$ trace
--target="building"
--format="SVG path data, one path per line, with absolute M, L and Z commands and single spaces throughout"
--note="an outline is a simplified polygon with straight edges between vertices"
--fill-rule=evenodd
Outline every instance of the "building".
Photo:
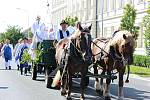
M 135 53 L 141 54 L 145 54 L 144 43 L 144 39 L 142 23 L 142 19 L 146 14 L 145 10 L 146 11 L 148 7 L 148 3 L 149 4 L 147 0 L 52 0 L 52 23 L 56 25 L 59 25 L 60 21 L 66 17 L 69 16 L 77 16 L 79 19 L 83 24 L 92 23 L 92 33 L 93 37 L 107 37 L 111 36 L 113 32 L 119 28 L 121 18 L 123 15 L 123 7 L 127 4 L 129 3 L 133 5 L 137 11 L 136 24 L 136 25 L 140 26 L 139 36 L 137 42 L 137 47 Z

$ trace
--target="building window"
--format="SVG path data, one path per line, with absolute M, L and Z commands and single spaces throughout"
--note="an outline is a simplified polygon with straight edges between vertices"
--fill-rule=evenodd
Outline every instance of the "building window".
M 88 8 L 85 6 L 87 6 L 87 2 L 84 0 L 84 8 Z
M 124 0 L 118 0 L 119 7 L 120 8 L 118 9 L 123 8 L 124 4 Z
M 104 27 L 104 32 L 102 37 L 107 37 L 107 27 Z
M 115 33 L 114 32 L 114 26 L 111 26 L 111 34 Z
M 144 2 L 144 0 L 139 0 L 139 4 L 140 3 Z
M 94 4 L 94 0 L 91 0 L 91 8 Z
M 112 11 L 115 10 L 116 6 L 116 0 L 110 0 L 111 8 Z
M 131 4 L 132 4 L 132 0 L 128 0 L 128 3 Z
M 143 27 L 141 24 L 139 24 L 140 28 L 139 35 L 137 41 L 137 48 L 143 48 L 144 46 L 144 36 L 143 32 L 144 34 Z
M 103 0 L 104 4 L 104 10 L 103 8 L 104 12 L 107 12 L 108 8 L 108 0 Z

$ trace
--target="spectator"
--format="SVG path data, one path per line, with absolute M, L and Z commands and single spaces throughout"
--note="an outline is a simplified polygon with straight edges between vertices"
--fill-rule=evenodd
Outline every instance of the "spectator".
M 11 43 L 10 45 L 10 40 L 8 39 L 6 39 L 5 43 L 1 50 L 3 53 L 5 61 L 5 68 L 8 69 L 8 68 L 11 69 L 11 64 L 13 53 L 13 47 Z
M 19 70 L 20 66 L 19 57 L 19 53 L 18 48 L 21 43 L 22 39 L 19 39 L 17 44 L 15 45 L 14 52 L 15 61 L 17 65 L 17 70 Z
M 28 63 L 29 62 L 26 62 L 22 63 L 23 60 L 22 57 L 25 50 L 28 50 L 29 46 L 28 43 L 28 39 L 26 38 L 24 38 L 22 42 L 19 46 L 18 48 L 19 56 L 19 60 L 21 63 L 20 62 L 20 67 L 21 75 L 23 75 L 23 68 L 26 68 L 24 70 L 24 74 L 27 75 Z

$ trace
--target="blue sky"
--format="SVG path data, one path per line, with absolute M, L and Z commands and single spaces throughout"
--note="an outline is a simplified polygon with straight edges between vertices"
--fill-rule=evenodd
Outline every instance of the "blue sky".
M 46 21 L 47 15 L 47 9 L 48 9 L 46 5 L 47 4 L 47 0 L 0 0 L 0 14 L 1 12 L 0 17 L 0 32 L 4 32 L 8 25 L 18 25 L 24 29 L 26 29 L 28 26 L 28 15 L 29 17 L 29 25 L 31 26 L 34 21 L 35 21 L 35 17 L 38 15 L 40 15 L 42 20 L 45 21 Z M 20 8 L 20 10 L 16 9 L 19 8 Z M 52 0 L 48 0 L 50 1 Z

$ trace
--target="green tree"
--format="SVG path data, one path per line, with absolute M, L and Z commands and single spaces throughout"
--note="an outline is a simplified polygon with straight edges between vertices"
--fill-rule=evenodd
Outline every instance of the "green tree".
M 150 5 L 147 11 L 147 16 L 146 14 L 143 18 L 143 27 L 146 29 L 144 30 L 145 42 L 144 40 L 146 49 L 148 55 L 150 55 Z
M 134 24 L 135 24 L 136 15 L 136 11 L 133 6 L 132 6 L 129 4 L 127 4 L 124 8 L 124 16 L 122 16 L 120 27 L 121 30 L 127 30 L 132 33 L 135 38 L 136 40 L 138 36 L 139 26 L 135 26 Z
M 21 28 L 18 26 L 7 26 L 9 27 L 5 30 L 7 31 L 1 34 L 0 35 L 0 41 L 5 41 L 5 39 L 10 39 L 10 40 L 12 44 L 16 44 L 18 40 L 19 39 L 24 37 L 24 36 L 21 32 Z
M 68 24 L 70 26 L 75 26 L 75 24 L 78 20 L 78 18 L 76 17 L 71 17 L 69 16 L 65 18 L 65 20 Z

